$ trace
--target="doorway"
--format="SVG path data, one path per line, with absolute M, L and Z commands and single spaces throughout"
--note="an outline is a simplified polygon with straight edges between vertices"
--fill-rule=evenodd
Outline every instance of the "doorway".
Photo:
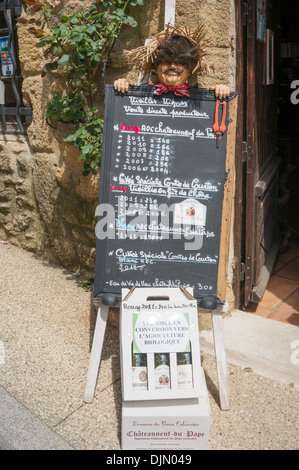
M 285 0 L 280 2 L 279 17 L 279 35 L 280 42 L 278 76 L 278 120 L 277 143 L 278 149 L 281 156 L 280 185 L 280 197 L 279 201 L 280 213 L 279 221 L 281 230 L 283 237 L 281 251 L 287 251 L 289 246 L 295 243 L 299 243 L 299 188 L 299 15 L 298 2 L 295 0 Z
M 299 254 L 298 198 L 299 178 L 298 170 L 299 150 L 299 80 L 298 67 L 299 63 L 298 38 L 299 24 L 297 2 L 293 0 L 276 1 L 244 0 L 239 14 L 238 49 L 242 73 L 237 78 L 238 88 L 241 100 L 241 116 L 243 125 L 239 131 L 237 146 L 242 149 L 242 162 L 239 166 L 237 176 L 237 200 L 243 203 L 235 204 L 237 224 L 242 220 L 242 236 L 236 237 L 240 262 L 239 303 L 236 307 L 251 311 L 257 311 L 263 305 L 264 294 L 268 299 L 269 287 L 273 286 L 272 273 L 280 278 L 278 284 L 282 283 L 282 277 L 277 272 L 277 256 L 295 249 L 289 255 L 296 258 Z M 299 273 L 293 273 L 292 285 L 293 293 L 297 292 L 296 277 Z M 264 29 L 257 21 L 264 21 Z M 267 7 L 262 11 L 262 6 Z
M 235 284 L 235 292 L 239 292 L 236 298 L 241 308 L 246 307 L 250 302 L 259 303 L 263 296 L 276 258 L 280 243 L 280 236 L 278 226 L 278 197 L 280 160 L 276 149 L 278 84 L 277 76 L 278 0 L 267 1 L 255 0 L 242 0 L 241 4 L 236 3 L 237 33 L 237 90 L 239 94 L 239 126 L 237 138 L 237 152 L 239 156 L 236 170 L 235 227 L 234 235 L 236 262 L 240 269 L 236 269 Z

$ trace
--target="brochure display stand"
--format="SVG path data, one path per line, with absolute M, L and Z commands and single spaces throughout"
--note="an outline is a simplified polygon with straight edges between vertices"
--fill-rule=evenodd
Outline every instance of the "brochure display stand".
M 197 311 L 197 302 L 189 291 L 183 288 L 155 288 L 124 289 L 121 310 L 120 337 L 123 405 L 122 412 L 122 449 L 207 449 L 210 425 L 210 410 L 204 373 L 201 366 Z
M 124 289 L 121 311 L 120 336 L 123 399 L 126 401 L 139 400 L 190 398 L 201 396 L 205 388 L 200 371 L 201 370 L 197 310 L 197 302 L 186 289 L 140 288 L 129 291 Z

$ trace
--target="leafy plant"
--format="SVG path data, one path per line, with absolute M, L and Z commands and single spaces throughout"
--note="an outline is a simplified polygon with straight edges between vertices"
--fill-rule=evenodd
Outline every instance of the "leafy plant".
M 83 175 L 86 176 L 91 172 L 92 174 L 96 174 L 96 169 L 97 165 L 100 165 L 102 142 L 103 121 L 100 116 L 98 110 L 93 108 L 87 114 L 85 123 L 79 123 L 76 130 L 65 137 L 64 140 L 68 142 L 73 142 L 76 147 L 78 147 L 81 152 L 79 156 L 80 161 L 84 162 L 84 168 Z
M 50 115 L 71 120 L 78 123 L 76 131 L 64 139 L 68 141 L 72 141 L 81 151 L 79 159 L 85 161 L 83 174 L 96 173 L 96 166 L 100 164 L 101 134 L 103 123 L 96 108 L 96 97 L 98 93 L 98 74 L 101 72 L 103 83 L 105 83 L 106 68 L 117 39 L 120 34 L 123 25 L 134 27 L 138 24 L 133 17 L 128 14 L 129 8 L 143 5 L 145 0 L 107 0 L 95 1 L 88 10 L 81 9 L 77 11 L 64 9 L 58 13 L 54 13 L 54 6 L 47 1 L 31 0 L 24 0 L 25 4 L 31 9 L 32 15 L 30 19 L 23 17 L 19 18 L 19 23 L 29 26 L 27 31 L 39 39 L 36 47 L 43 49 L 46 62 L 43 67 L 42 76 L 51 73 L 66 71 L 65 94 L 53 96 L 47 110 L 47 117 Z M 70 118 L 73 113 L 74 119 Z
M 76 123 L 81 121 L 85 118 L 84 103 L 82 95 L 78 94 L 73 97 L 65 96 L 61 94 L 54 94 L 54 95 L 50 102 L 48 103 L 46 113 L 46 117 L 51 119 L 55 121 L 62 121 L 68 123 L 72 122 Z
M 89 280 L 79 282 L 79 285 L 87 292 L 88 292 L 92 291 L 94 283 L 94 278 L 90 278 Z

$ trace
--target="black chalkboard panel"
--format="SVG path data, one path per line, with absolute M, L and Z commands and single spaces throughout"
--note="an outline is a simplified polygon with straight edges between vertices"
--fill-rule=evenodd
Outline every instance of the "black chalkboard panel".
M 217 297 L 217 282 L 225 174 L 226 146 L 226 132 L 221 138 L 217 149 L 216 136 L 212 129 L 216 102 L 213 92 L 206 90 L 190 90 L 190 98 L 177 97 L 171 92 L 159 96 L 153 95 L 154 87 L 133 87 L 126 95 L 118 94 L 110 84 L 106 88 L 103 144 L 99 203 L 97 210 L 98 221 L 96 228 L 97 239 L 94 298 L 101 298 L 107 294 L 114 294 L 120 299 L 122 288 L 141 287 L 193 287 L 195 297 L 200 300 L 205 296 Z M 227 102 L 226 127 L 229 121 L 229 98 Z M 223 110 L 220 106 L 219 121 Z

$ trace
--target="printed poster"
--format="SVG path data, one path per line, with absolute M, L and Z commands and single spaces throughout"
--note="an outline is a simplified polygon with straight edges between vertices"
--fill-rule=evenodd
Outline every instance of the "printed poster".
M 8 37 L 1 37 L 0 39 L 0 43 L 1 63 L 1 75 L 4 76 L 11 76 L 13 73 L 13 67 L 11 58 L 10 54 L 8 50 Z
M 189 329 L 189 317 L 187 313 L 163 311 L 164 312 L 145 312 L 138 314 L 133 314 L 133 353 L 159 353 L 182 352 L 190 352 Z

